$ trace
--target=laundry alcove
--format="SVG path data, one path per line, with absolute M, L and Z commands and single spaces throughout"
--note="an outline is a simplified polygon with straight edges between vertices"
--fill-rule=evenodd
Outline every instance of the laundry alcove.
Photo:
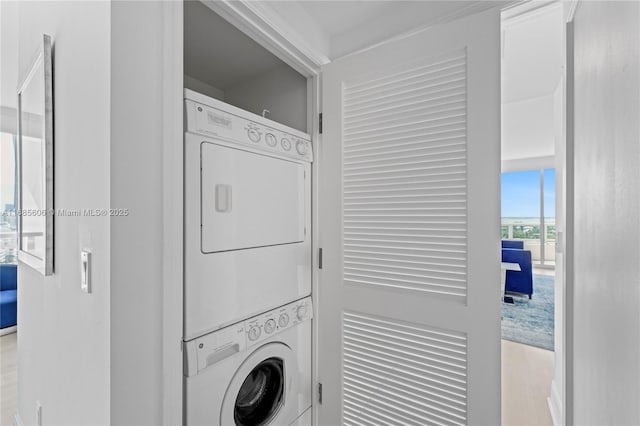
M 312 425 L 312 281 L 311 210 L 313 149 L 310 136 L 308 106 L 309 80 L 225 19 L 217 3 L 205 1 L 183 2 L 184 163 L 183 176 L 183 260 L 183 319 L 182 323 L 183 425 L 242 425 L 282 424 L 304 426 Z

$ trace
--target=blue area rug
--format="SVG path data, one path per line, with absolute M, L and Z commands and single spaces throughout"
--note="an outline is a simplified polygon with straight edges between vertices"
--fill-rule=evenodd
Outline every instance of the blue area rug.
M 534 275 L 533 297 L 530 301 L 527 297 L 513 296 L 514 304 L 502 303 L 502 338 L 509 340 L 554 351 L 554 276 Z

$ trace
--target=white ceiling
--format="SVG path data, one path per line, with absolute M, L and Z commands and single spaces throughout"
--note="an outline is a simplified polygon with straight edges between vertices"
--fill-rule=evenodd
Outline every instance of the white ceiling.
M 519 160 L 555 156 L 555 144 L 561 118 L 558 101 L 554 96 L 561 80 L 563 61 L 563 20 L 561 4 L 555 3 L 503 22 L 502 90 L 502 160 Z
M 16 108 L 17 104 L 17 99 L 18 71 L 17 67 L 18 59 L 18 2 L 14 2 L 0 1 L 0 27 L 2 30 L 0 37 L 0 63 L 1 67 L 0 74 L 0 105 L 11 108 Z
M 282 1 L 275 0 L 264 3 L 278 15 L 286 19 L 288 25 L 294 29 L 311 47 L 320 48 L 324 47 L 323 53 L 332 60 L 406 32 L 429 25 L 441 19 L 470 13 L 507 3 L 506 1 L 445 1 L 423 0 L 414 1 L 396 0 L 349 0 L 337 1 L 316 0 Z
M 513 22 L 506 21 L 503 27 L 503 61 L 502 65 L 503 83 L 503 102 L 508 103 L 550 95 L 554 92 L 561 78 L 563 59 L 562 33 L 563 25 L 562 7 L 556 5 L 537 12 L 532 12 L 532 16 L 525 19 L 516 17 Z
M 553 156 L 555 152 L 555 140 L 557 108 L 553 96 L 544 96 L 536 98 L 504 104 L 502 108 L 502 143 L 501 156 L 502 160 L 520 160 Z
M 391 1 L 370 1 L 366 0 L 344 1 L 309 1 L 299 1 L 302 7 L 309 15 L 313 17 L 329 38 L 359 26 L 382 15 L 388 14 L 395 8 Z M 289 2 L 279 2 L 282 3 L 291 3 Z

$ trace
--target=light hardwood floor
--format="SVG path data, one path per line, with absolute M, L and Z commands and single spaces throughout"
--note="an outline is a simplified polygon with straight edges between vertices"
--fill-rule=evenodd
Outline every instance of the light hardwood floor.
M 546 402 L 552 377 L 553 363 L 553 352 L 521 344 L 503 340 L 502 345 L 502 417 L 504 426 L 529 425 L 542 426 L 553 425 Z M 0 399 L 0 425 L 12 425 L 16 404 L 17 364 L 16 359 L 17 333 L 0 337 L 0 372 L 1 376 Z
M 0 389 L 0 425 L 13 425 L 13 419 L 16 409 L 17 366 L 16 351 L 17 353 L 17 333 L 0 336 L 0 376 L 1 380 Z
M 506 340 L 502 340 L 502 426 L 530 425 L 541 426 L 553 425 L 547 402 L 553 373 L 554 352 L 543 349 Z

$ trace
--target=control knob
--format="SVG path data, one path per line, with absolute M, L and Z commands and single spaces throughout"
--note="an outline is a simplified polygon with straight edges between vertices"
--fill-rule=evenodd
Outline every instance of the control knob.
M 249 340 L 254 341 L 260 336 L 261 332 L 259 327 L 257 326 L 252 326 L 249 330 L 248 334 Z
M 307 149 L 306 145 L 304 141 L 298 141 L 296 144 L 296 149 L 299 155 L 304 155 L 307 153 Z
M 284 137 L 281 141 L 281 145 L 284 150 L 289 151 L 291 148 L 291 143 L 289 139 L 285 138 Z
M 280 315 L 278 322 L 280 327 L 285 327 L 287 326 L 289 322 L 289 318 L 288 314 L 284 313 Z
M 269 319 L 264 325 L 264 331 L 268 334 L 272 333 L 275 329 L 276 325 L 275 320 L 271 319 Z
M 248 136 L 251 141 L 255 143 L 259 142 L 261 137 L 260 133 L 254 128 L 249 128 L 247 131 Z
M 307 313 L 307 307 L 306 305 L 302 305 L 298 307 L 296 311 L 296 315 L 298 320 L 302 320 L 306 319 Z
M 265 138 L 267 145 L 271 147 L 275 147 L 277 143 L 277 139 L 276 138 L 273 134 L 269 133 L 267 134 L 266 134 Z

